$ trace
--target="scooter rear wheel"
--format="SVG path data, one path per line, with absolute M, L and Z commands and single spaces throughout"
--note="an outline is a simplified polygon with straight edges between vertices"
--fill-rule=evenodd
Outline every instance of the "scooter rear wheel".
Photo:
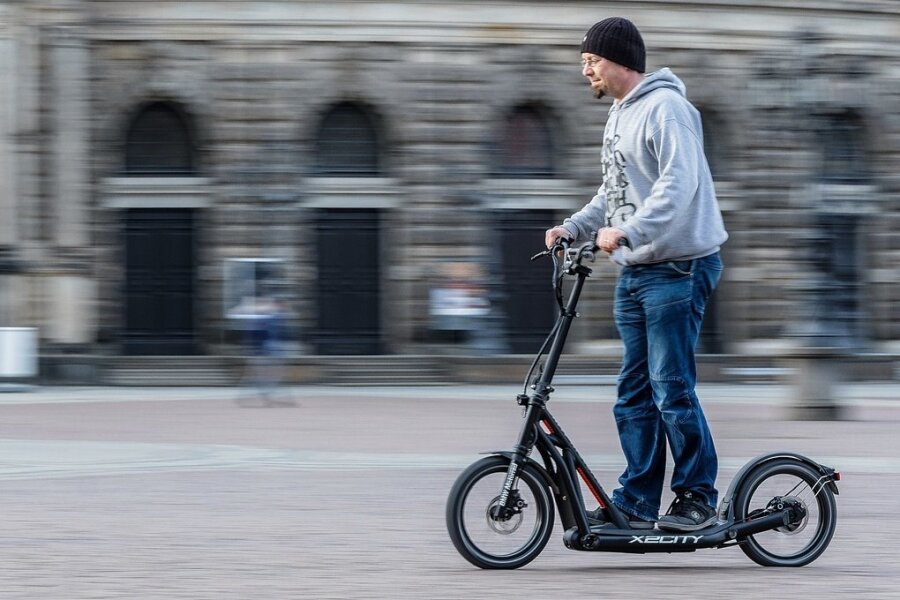
M 490 456 L 475 462 L 459 476 L 449 494 L 446 510 L 446 523 L 451 540 L 461 555 L 473 565 L 487 569 L 514 569 L 527 564 L 540 554 L 548 541 L 552 532 L 555 514 L 551 493 L 540 473 L 528 463 L 518 470 L 511 500 L 518 506 L 508 518 L 498 518 L 496 509 L 511 460 L 501 456 Z
M 776 504 L 790 504 L 801 507 L 804 516 L 785 526 L 752 535 L 741 541 L 739 546 L 750 559 L 764 566 L 803 566 L 818 558 L 827 547 L 835 531 L 837 513 L 834 495 L 817 470 L 802 461 L 790 458 L 781 458 L 764 464 L 748 474 L 736 496 L 735 514 L 738 521 L 761 513 Z

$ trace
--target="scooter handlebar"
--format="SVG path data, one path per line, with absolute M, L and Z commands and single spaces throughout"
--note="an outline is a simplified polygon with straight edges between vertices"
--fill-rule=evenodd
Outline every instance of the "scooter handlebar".
M 574 240 L 566 238 L 557 238 L 552 247 L 538 253 L 531 257 L 531 262 L 545 256 L 553 257 L 558 253 L 565 257 L 567 265 L 579 264 L 586 258 L 591 261 L 594 260 L 596 251 L 600 248 L 596 245 L 597 232 L 593 232 L 590 240 L 576 247 L 571 246 Z M 627 238 L 620 238 L 616 244 L 620 247 L 631 247 Z

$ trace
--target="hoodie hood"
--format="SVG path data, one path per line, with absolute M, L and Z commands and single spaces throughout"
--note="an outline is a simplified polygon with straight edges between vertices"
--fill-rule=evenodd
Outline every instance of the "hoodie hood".
M 644 80 L 633 89 L 619 102 L 614 102 L 609 110 L 610 114 L 615 111 L 627 107 L 653 91 L 660 89 L 669 89 L 674 91 L 683 98 L 686 98 L 686 85 L 668 68 L 663 68 L 645 76 Z

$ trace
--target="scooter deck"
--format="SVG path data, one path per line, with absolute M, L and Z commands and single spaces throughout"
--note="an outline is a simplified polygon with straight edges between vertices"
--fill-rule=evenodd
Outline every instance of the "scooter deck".
M 590 534 L 581 536 L 577 527 L 567 530 L 564 535 L 564 542 L 567 547 L 578 550 L 643 553 L 654 552 L 689 552 L 704 548 L 716 548 L 731 544 L 749 535 L 776 528 L 788 523 L 788 511 L 779 511 L 760 518 L 738 523 L 731 521 L 721 521 L 706 528 L 690 532 L 679 532 L 657 529 L 621 529 L 604 525 L 591 527 Z
M 662 552 L 690 552 L 699 549 L 720 547 L 735 540 L 737 536 L 733 523 L 720 522 L 705 528 L 689 532 L 679 532 L 657 529 L 621 529 L 608 526 L 593 526 L 589 536 L 580 536 L 577 528 L 571 528 L 564 535 L 565 545 L 572 549 L 590 551 L 626 552 L 639 553 Z

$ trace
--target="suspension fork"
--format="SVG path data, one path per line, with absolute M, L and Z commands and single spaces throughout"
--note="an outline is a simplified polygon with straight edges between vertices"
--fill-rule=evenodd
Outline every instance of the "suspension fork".
M 537 427 L 544 413 L 546 394 L 537 393 L 528 398 L 523 424 L 513 451 L 498 503 L 499 509 L 508 515 L 511 508 L 508 502 L 517 480 L 516 474 L 526 461 L 537 440 Z

